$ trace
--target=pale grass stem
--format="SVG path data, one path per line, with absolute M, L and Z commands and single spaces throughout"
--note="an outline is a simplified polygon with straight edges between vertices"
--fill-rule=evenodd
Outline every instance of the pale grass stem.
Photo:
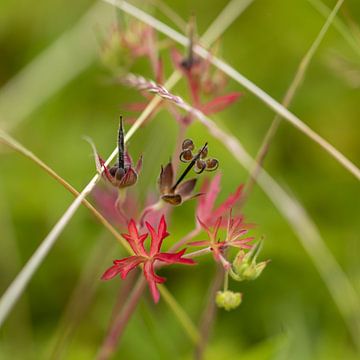
M 287 91 L 283 100 L 282 105 L 287 108 L 289 107 L 297 91 L 304 79 L 305 75 L 310 63 L 327 32 L 335 18 L 335 17 L 344 1 L 345 0 L 339 0 L 330 14 L 322 28 L 307 52 L 302 59 L 300 63 L 293 79 Z M 281 117 L 276 114 L 265 136 L 255 159 L 256 165 L 250 173 L 250 176 L 245 185 L 241 203 L 245 201 L 251 191 L 260 167 L 262 166 L 272 141 L 281 122 Z
M 360 46 L 345 24 L 339 17 L 335 17 L 333 21 L 333 25 L 336 30 L 341 34 L 344 39 L 352 49 L 359 57 L 360 55 Z M 326 6 L 322 1 L 318 0 L 307 0 L 318 12 L 326 18 L 331 14 L 331 9 Z
M 103 26 L 113 18 L 113 14 L 109 9 L 98 2 L 96 2 L 78 21 L 72 28 L 65 32 L 40 54 L 31 61 L 8 82 L 1 88 L 0 95 L 0 126 L 7 130 L 11 130 L 34 111 L 38 107 L 56 93 L 87 68 L 95 61 L 98 55 L 96 38 L 93 36 L 94 22 L 99 26 Z
M 212 55 L 205 49 L 199 45 L 195 45 L 194 50 L 198 55 L 208 60 L 214 65 L 245 88 L 252 93 L 278 114 L 319 145 L 360 181 L 360 169 L 332 145 L 313 130 L 295 115 L 274 99 L 264 91 L 224 61 Z M 117 7 L 154 28 L 180 44 L 184 46 L 188 46 L 189 41 L 186 37 L 155 18 L 123 0 L 102 0 Z

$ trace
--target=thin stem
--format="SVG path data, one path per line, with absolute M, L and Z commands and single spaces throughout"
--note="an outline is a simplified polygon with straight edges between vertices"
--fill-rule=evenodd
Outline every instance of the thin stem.
M 350 32 L 348 28 L 345 24 L 339 17 L 335 17 L 333 23 L 334 28 L 342 35 L 344 39 L 357 55 L 360 56 L 360 47 L 358 43 Z M 331 14 L 331 9 L 326 6 L 322 1 L 318 0 L 307 0 L 316 10 L 326 18 Z
M 108 334 L 103 343 L 97 356 L 97 360 L 107 360 L 113 353 L 118 345 L 118 341 L 122 334 L 130 318 L 135 310 L 137 305 L 146 286 L 146 282 L 143 276 L 141 275 L 138 280 L 134 288 L 124 306 L 122 310 L 117 316 Z
M 189 241 L 200 233 L 201 229 L 200 227 L 197 227 L 191 231 L 180 240 L 171 247 L 169 251 L 171 252 L 175 252 Z
M 40 159 L 33 153 L 18 142 L 12 137 L 4 131 L 0 129 L 0 142 L 3 143 L 26 157 L 32 161 L 47 173 L 59 183 L 74 196 L 79 196 L 80 193 L 69 183 L 53 170 L 50 166 L 45 163 Z M 83 205 L 88 208 L 99 222 L 105 226 L 116 239 L 129 253 L 131 255 L 134 253 L 128 243 L 124 240 L 118 232 L 94 206 L 85 199 L 81 201 Z
M 196 344 L 200 340 L 200 336 L 196 328 L 186 313 L 169 291 L 161 283 L 158 287 L 162 297 L 167 303 L 172 310 L 174 314 L 178 319 L 181 324 L 192 341 Z
M 75 24 L 73 27 L 66 31 L 15 75 L 11 80 L 2 87 L 0 93 L 0 113 L 7 116 L 7 119 L 0 119 L 0 126 L 8 130 L 13 129 L 37 108 L 87 68 L 98 58 L 98 45 L 94 34 L 94 22 L 100 27 L 104 26 L 110 22 L 114 14 L 99 2 L 95 2 Z
M 194 48 L 194 52 L 204 58 L 209 60 L 213 65 L 217 67 L 230 77 L 247 89 L 273 110 L 321 147 L 359 180 L 360 180 L 360 169 L 338 150 L 332 145 L 313 130 L 298 117 L 292 113 L 255 84 L 228 64 L 215 56 L 210 55 L 208 51 L 197 44 Z M 155 18 L 123 0 L 103 0 L 121 9 L 125 12 L 146 23 L 184 46 L 188 46 L 189 41 L 186 37 Z
M 311 61 L 325 36 L 344 0 L 339 0 L 325 22 L 318 35 L 301 61 L 293 79 L 287 91 L 283 100 L 282 105 L 287 108 L 289 107 L 294 97 L 304 78 Z M 275 115 L 271 125 L 267 132 L 255 159 L 256 163 L 244 188 L 243 195 L 241 199 L 241 205 L 245 202 L 254 185 L 259 170 L 262 166 L 272 141 L 276 133 L 282 118 L 278 115 Z
M 102 270 L 108 260 L 109 255 L 114 251 L 114 248 L 107 243 L 104 238 L 104 233 L 102 236 L 98 238 L 93 248 L 89 257 L 83 267 L 77 283 L 64 310 L 55 334 L 51 353 L 47 358 L 54 360 L 65 358 L 66 348 L 77 327 L 88 309 L 100 283 L 100 281 L 94 281 Z
M 207 298 L 207 303 L 203 311 L 200 324 L 199 329 L 201 335 L 201 339 L 196 347 L 194 356 L 196 360 L 200 360 L 203 359 L 203 355 L 211 333 L 215 320 L 217 311 L 217 307 L 215 301 L 216 294 L 219 290 L 221 286 L 223 279 L 223 267 L 217 264 L 216 268 L 216 272 L 209 289 Z

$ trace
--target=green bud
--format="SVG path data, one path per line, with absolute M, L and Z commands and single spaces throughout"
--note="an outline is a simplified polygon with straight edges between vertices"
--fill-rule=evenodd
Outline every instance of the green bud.
M 229 273 L 232 278 L 237 281 L 254 280 L 258 278 L 270 260 L 259 262 L 261 263 L 256 263 L 256 259 L 261 249 L 262 245 L 262 241 L 259 241 L 247 254 L 242 250 L 239 251 L 236 257 L 233 262 L 232 267 Z
M 233 292 L 228 290 L 226 291 L 219 291 L 217 292 L 215 301 L 218 307 L 223 308 L 228 311 L 232 310 L 236 308 L 241 304 L 242 298 L 242 294 L 237 292 Z

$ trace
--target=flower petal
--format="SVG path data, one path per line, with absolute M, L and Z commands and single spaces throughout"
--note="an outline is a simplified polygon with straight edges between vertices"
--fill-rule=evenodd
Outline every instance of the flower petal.
M 184 249 L 179 252 L 175 253 L 165 253 L 167 252 L 158 253 L 154 258 L 154 259 L 170 264 L 174 263 L 187 264 L 192 265 L 197 263 L 193 259 L 182 258 L 182 257 L 187 249 Z
M 207 222 L 208 218 L 211 217 L 211 213 L 214 207 L 216 199 L 220 191 L 220 186 L 221 174 L 217 174 L 210 183 L 207 178 L 201 188 L 201 191 L 204 195 L 199 199 L 197 208 L 196 213 L 197 213 L 197 217 L 203 219 L 204 222 Z
M 182 198 L 186 198 L 190 196 L 192 192 L 195 187 L 197 180 L 198 179 L 194 178 L 181 183 L 177 188 L 176 193 L 181 195 Z
M 103 280 L 109 280 L 113 278 L 117 275 L 118 275 L 120 271 L 118 266 L 117 265 L 113 265 L 105 271 L 101 278 Z
M 219 112 L 223 110 L 227 107 L 231 105 L 236 101 L 237 101 L 242 94 L 238 92 L 233 92 L 222 96 L 220 96 L 210 101 L 201 107 L 203 113 L 207 115 L 213 114 Z
M 152 257 L 159 252 L 163 241 L 169 234 L 167 231 L 167 227 L 164 215 L 162 215 L 162 216 L 159 223 L 157 233 L 150 223 L 146 222 L 145 223 L 150 233 L 151 239 L 150 256 Z
M 162 195 L 168 194 L 172 186 L 173 182 L 174 174 L 173 167 L 171 162 L 170 162 L 164 167 L 166 168 L 161 167 L 161 171 L 159 181 L 159 185 L 160 191 Z
M 128 230 L 129 234 L 121 234 L 125 240 L 127 240 L 136 255 L 143 256 L 147 256 L 147 254 L 144 248 L 143 244 L 147 236 L 147 234 L 145 234 L 139 235 L 136 225 L 135 220 L 131 219 L 128 225 Z
M 165 281 L 167 279 L 158 276 L 154 273 L 153 262 L 151 261 L 147 261 L 146 263 L 145 261 L 143 272 L 144 270 L 144 275 L 148 283 L 154 302 L 156 303 L 159 301 L 160 295 L 156 285 L 157 283 L 161 283 Z

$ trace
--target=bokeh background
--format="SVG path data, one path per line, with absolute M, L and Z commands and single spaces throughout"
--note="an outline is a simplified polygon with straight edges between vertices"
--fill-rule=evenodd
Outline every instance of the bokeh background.
M 26 88 L 18 91 L 4 87 L 0 89 L 0 125 L 78 189 L 83 188 L 94 174 L 94 164 L 88 144 L 81 139 L 83 135 L 91 136 L 104 157 L 114 149 L 119 112 L 126 117 L 135 116 L 124 108 L 127 103 L 141 99 L 136 91 L 111 83 L 108 73 L 99 58 L 99 33 L 106 33 L 112 22 L 113 8 L 100 2 L 88 21 L 88 29 L 79 35 L 75 47 L 63 48 L 63 41 L 94 3 L 88 0 L 68 1 L 21 1 L 1 0 L 0 5 L 0 85 L 5 86 L 34 59 L 60 38 L 58 55 L 51 61 L 39 64 L 43 76 L 26 78 Z M 231 282 L 231 288 L 244 293 L 243 304 L 233 312 L 219 311 L 212 336 L 206 352 L 206 359 L 357 359 L 358 354 L 343 318 L 309 256 L 287 223 L 263 192 L 256 187 L 244 209 L 247 220 L 257 224 L 254 234 L 266 238 L 261 258 L 273 260 L 258 280 L 244 284 Z M 81 278 L 87 276 L 83 298 L 84 312 L 76 329 L 62 345 L 59 359 L 92 359 L 104 337 L 121 281 L 101 283 L 98 278 L 112 259 L 121 255 L 122 249 L 85 208 L 80 208 L 31 282 L 27 290 L 0 331 L 0 359 L 53 359 L 54 347 L 63 332 L 63 315 L 73 291 Z M 283 187 L 299 199 L 319 228 L 328 248 L 333 254 L 360 296 L 360 190 L 358 181 L 306 136 L 284 121 L 271 147 L 265 167 Z M 280 102 L 299 63 L 326 20 L 308 0 L 255 0 L 222 36 L 221 56 L 242 73 Z M 304 81 L 290 109 L 355 163 L 360 165 L 360 89 L 360 3 L 355 0 L 346 0 L 339 16 L 355 41 L 353 48 L 335 28 L 330 29 L 312 62 Z M 0 146 L 0 289 L 2 293 L 72 201 L 72 196 L 34 164 L 5 146 Z M 193 346 L 164 302 L 154 307 L 147 291 L 124 335 L 116 359 L 191 359 Z M 145 156 L 144 168 L 138 187 L 140 199 L 149 191 L 155 192 L 160 163 L 165 163 L 173 151 L 177 126 L 166 111 L 161 111 L 153 121 L 136 133 L 129 145 L 135 158 L 141 151 Z M 237 83 L 229 81 L 228 90 L 245 92 L 240 101 L 214 118 L 218 124 L 239 138 L 249 152 L 254 156 L 275 114 Z M 211 256 L 200 259 L 196 270 L 177 267 L 161 270 L 169 280 L 166 284 L 197 324 L 206 302 L 206 295 L 215 270 Z M 212 139 L 201 125 L 194 123 L 188 133 L 197 143 L 209 140 L 211 151 L 221 161 L 222 185 L 221 200 L 248 178 L 247 174 L 218 140 Z M 175 0 L 166 2 L 184 19 L 195 13 L 200 35 L 227 3 L 219 0 L 204 1 Z M 174 242 L 192 228 L 195 201 L 175 209 L 169 228 Z M 170 20 L 145 0 L 139 6 L 170 24 Z M 150 76 L 149 65 L 141 61 L 134 66 L 135 72 Z M 188 98 L 183 83 L 173 91 Z M 323 3 L 332 8 L 336 2 L 328 0 Z M 58 82 L 64 84 L 54 91 L 52 86 Z M 78 75 L 65 78 L 79 68 Z M 45 101 L 33 103 L 40 95 Z M 166 75 L 172 70 L 166 66 Z

